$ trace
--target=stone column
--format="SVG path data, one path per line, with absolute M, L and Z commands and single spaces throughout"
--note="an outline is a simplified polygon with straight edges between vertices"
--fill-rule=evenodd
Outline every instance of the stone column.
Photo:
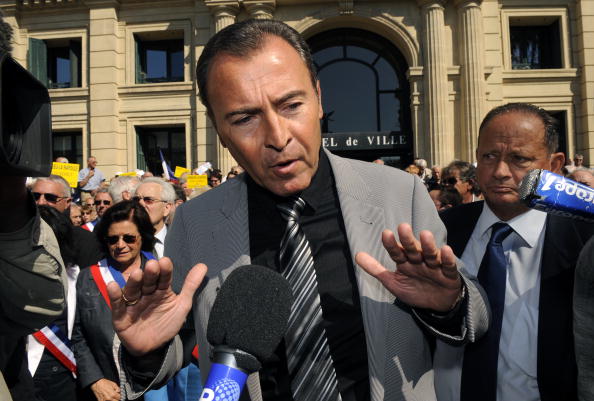
M 243 4 L 249 14 L 251 18 L 258 19 L 273 19 L 274 12 L 276 7 L 276 0 L 244 0 Z
M 486 99 L 484 73 L 484 44 L 483 25 L 481 7 L 482 0 L 455 0 L 458 8 L 460 61 L 461 69 L 460 79 L 461 83 L 461 128 L 460 136 L 462 148 L 460 155 L 462 159 L 469 161 L 474 160 L 479 128 L 483 117 L 484 107 Z
M 90 155 L 96 156 L 100 168 L 107 178 L 116 171 L 121 170 L 126 171 L 127 167 L 126 134 L 119 129 L 119 112 L 118 85 L 120 78 L 119 58 L 123 56 L 119 43 L 119 28 L 117 12 L 119 5 L 119 0 L 93 0 L 85 2 L 89 7 L 89 129 L 90 127 L 88 146 L 90 150 Z
M 425 119 L 424 124 L 425 130 L 424 134 L 429 137 L 429 155 L 418 154 L 430 159 L 430 164 L 444 165 L 454 157 L 454 138 L 448 128 L 447 119 L 449 114 L 448 99 L 448 78 L 446 57 L 445 40 L 444 5 L 447 0 L 416 0 L 422 10 L 423 29 L 422 40 L 423 55 L 424 59 L 423 105 L 425 113 Z
M 208 0 L 205 2 L 214 18 L 215 31 L 218 32 L 231 24 L 235 23 L 237 14 L 239 13 L 239 2 L 237 1 Z M 228 151 L 221 143 L 216 135 L 214 139 L 216 144 L 216 155 L 217 160 L 213 163 L 214 167 L 219 168 L 225 176 L 232 166 L 236 164 L 236 162 Z
M 580 95 L 577 99 L 575 108 L 576 112 L 576 138 L 575 149 L 568 149 L 569 156 L 573 156 L 574 152 L 585 154 L 585 164 L 594 168 L 594 64 L 593 60 L 594 50 L 594 11 L 594 5 L 592 0 L 580 0 L 576 2 L 576 9 L 577 41 L 579 49 L 578 58 Z

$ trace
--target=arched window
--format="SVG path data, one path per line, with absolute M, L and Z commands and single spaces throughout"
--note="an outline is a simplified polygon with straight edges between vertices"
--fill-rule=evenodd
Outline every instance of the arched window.
M 410 118 L 410 92 L 406 73 L 408 66 L 405 59 L 396 47 L 383 37 L 364 30 L 352 29 L 335 29 L 315 36 L 308 40 L 318 72 L 321 85 L 324 114 L 322 121 L 322 130 L 324 137 L 324 144 L 334 152 L 363 160 L 372 160 L 381 156 L 394 162 L 412 160 L 412 140 Z

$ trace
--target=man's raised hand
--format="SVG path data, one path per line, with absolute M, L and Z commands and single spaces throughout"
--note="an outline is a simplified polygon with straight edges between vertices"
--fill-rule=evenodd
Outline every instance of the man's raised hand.
M 383 245 L 392 259 L 397 265 L 396 271 L 392 272 L 388 270 L 370 255 L 364 252 L 356 253 L 355 261 L 368 273 L 381 281 L 385 288 L 400 300 L 414 307 L 434 310 L 440 312 L 447 312 L 454 307 L 462 289 L 462 282 L 456 266 L 456 259 L 451 248 L 446 245 L 439 249 L 431 232 L 423 230 L 420 234 L 420 242 L 415 238 L 410 224 L 399 224 L 398 231 L 400 242 L 396 241 L 393 231 L 385 230 L 382 234 Z
M 171 286 L 173 265 L 169 258 L 165 257 L 158 261 L 154 260 L 147 261 L 144 271 L 138 269 L 132 272 L 124 288 L 120 289 L 117 283 L 113 282 L 108 285 L 108 291 L 112 308 L 112 318 L 115 331 L 123 344 L 130 354 L 140 356 L 157 349 L 172 339 L 180 330 L 192 306 L 193 295 L 202 282 L 207 270 L 206 264 L 196 264 L 187 275 L 179 296 L 172 291 Z

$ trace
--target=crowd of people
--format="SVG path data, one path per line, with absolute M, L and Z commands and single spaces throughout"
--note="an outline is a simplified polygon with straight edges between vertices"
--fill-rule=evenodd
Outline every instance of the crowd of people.
M 1 365 L 12 394 L 20 400 L 197 400 L 201 375 L 209 371 L 211 348 L 206 335 L 209 312 L 225 278 L 239 265 L 256 264 L 275 270 L 286 278 L 301 306 L 291 308 L 290 330 L 244 391 L 249 400 L 344 401 L 417 400 L 438 401 L 594 400 L 592 267 L 590 258 L 594 225 L 533 210 L 521 203 L 517 189 L 522 178 L 533 168 L 562 173 L 592 188 L 592 171 L 583 166 L 584 156 L 576 154 L 573 165 L 565 166 L 553 120 L 542 108 L 520 102 L 496 107 L 486 115 L 479 129 L 475 164 L 462 161 L 429 168 L 422 158 L 404 170 L 338 157 L 322 147 L 319 121 L 323 114 L 315 68 L 303 38 L 285 23 L 267 20 L 245 20 L 218 32 L 202 51 L 197 70 L 198 91 L 222 142 L 240 164 L 225 176 L 215 168 L 208 173 L 208 192 L 187 189 L 187 175 L 174 184 L 147 172 L 142 177 L 119 176 L 107 181 L 93 156 L 79 174 L 76 194 L 59 175 L 34 179 L 27 199 L 37 204 L 28 214 L 42 217 L 25 225 L 36 234 L 48 224 L 57 238 L 69 289 L 64 310 L 49 325 L 27 337 L 25 372 Z M 12 264 L 46 262 L 16 259 Z M 582 281 L 573 290 L 575 270 Z
M 484 199 L 476 176 L 476 165 L 465 161 L 455 160 L 443 167 L 435 165 L 428 169 L 426 160 L 417 157 L 413 163 L 406 167 L 404 171 L 418 176 L 424 183 L 438 211 L 440 211 L 463 204 L 478 201 Z M 559 174 L 594 189 L 594 169 L 584 166 L 584 155 L 577 153 L 571 161 L 560 170 Z

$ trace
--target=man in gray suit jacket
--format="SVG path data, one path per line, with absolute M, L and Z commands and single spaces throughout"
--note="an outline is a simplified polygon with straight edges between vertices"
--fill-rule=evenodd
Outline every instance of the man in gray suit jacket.
M 286 224 L 276 207 L 297 194 L 306 205 L 298 221 L 311 250 L 324 325 L 338 392 L 315 400 L 435 400 L 429 343 L 424 332 L 457 344 L 474 340 L 486 330 L 488 311 L 475 285 L 459 274 L 452 250 L 443 246 L 446 232 L 420 179 L 391 168 L 337 157 L 322 149 L 319 119 L 323 116 L 319 86 L 311 57 L 301 36 L 281 22 L 249 20 L 224 29 L 211 39 L 201 55 L 197 70 L 200 94 L 222 142 L 247 172 L 179 208 L 166 242 L 165 252 L 175 267 L 166 258 L 132 274 L 123 292 L 110 285 L 115 328 L 124 346 L 124 389 L 131 400 L 147 388 L 163 382 L 181 366 L 183 359 L 178 332 L 191 306 L 199 350 L 201 372 L 209 371 L 209 347 L 204 334 L 216 292 L 232 269 L 254 262 L 281 271 L 277 257 Z M 282 343 L 272 361 L 264 361 L 263 370 L 247 379 L 250 400 L 275 399 L 305 401 L 291 385 L 297 374 L 287 368 L 287 357 Z M 178 297 L 169 288 L 173 276 L 174 289 L 182 289 Z M 394 233 L 383 228 L 398 227 L 398 242 Z M 155 374 L 142 375 L 147 369 Z

